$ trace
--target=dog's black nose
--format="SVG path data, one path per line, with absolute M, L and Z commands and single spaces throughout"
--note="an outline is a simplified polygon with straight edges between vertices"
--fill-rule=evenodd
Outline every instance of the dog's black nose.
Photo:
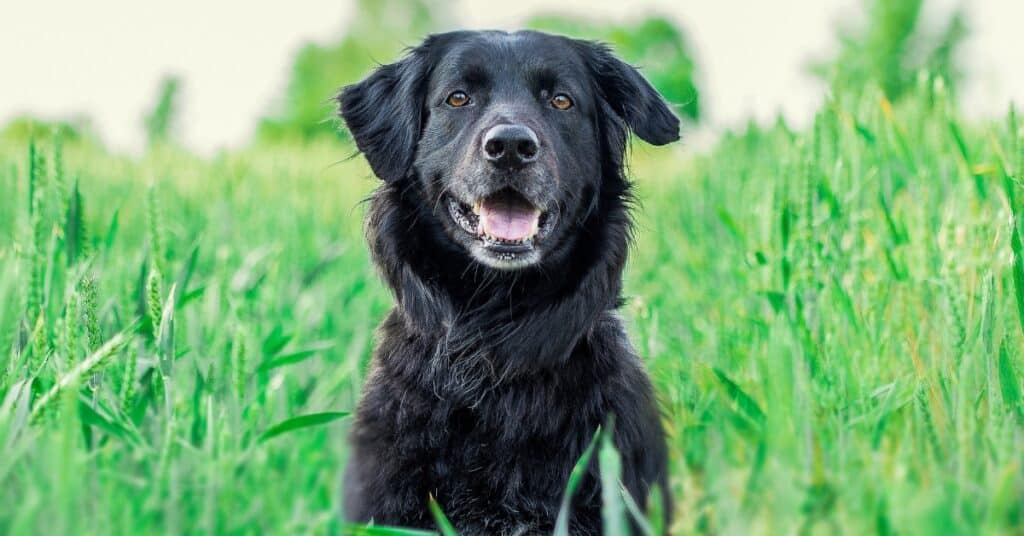
M 494 165 L 503 168 L 518 169 L 533 162 L 538 158 L 539 146 L 538 138 L 533 130 L 523 125 L 509 124 L 504 124 L 493 127 L 485 133 L 482 142 L 484 157 Z

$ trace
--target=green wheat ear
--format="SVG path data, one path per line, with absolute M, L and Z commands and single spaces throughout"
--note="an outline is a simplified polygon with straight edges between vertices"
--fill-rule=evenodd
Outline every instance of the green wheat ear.
M 101 342 L 101 334 L 98 317 L 98 301 L 96 283 L 94 277 L 90 275 L 86 275 L 82 280 L 80 284 L 81 292 L 81 318 L 85 328 L 87 336 L 87 342 L 89 351 L 94 351 L 99 348 Z
M 149 238 L 152 260 L 155 269 L 160 273 L 165 273 L 164 266 L 165 243 L 164 239 L 165 235 L 162 213 L 160 208 L 156 184 L 154 183 L 148 188 L 146 199 L 147 218 Z M 159 324 L 159 317 L 157 317 L 157 324 Z
M 79 295 L 73 288 L 69 293 L 65 306 L 63 322 L 62 346 L 68 357 L 68 361 L 72 363 L 78 361 L 79 347 L 79 331 L 82 312 L 80 308 Z
M 30 361 L 32 369 L 37 370 L 45 363 L 50 353 L 49 343 L 47 337 L 47 325 L 45 315 L 45 311 L 40 311 L 37 317 L 32 333 L 32 360 Z
M 44 198 L 46 182 L 46 166 L 45 157 L 37 151 L 34 144 L 30 144 L 29 151 L 29 172 L 28 176 L 30 197 L 29 202 L 30 226 L 30 243 L 27 249 L 29 281 L 26 309 L 30 325 L 34 324 L 42 309 L 44 296 L 44 282 L 46 261 L 44 257 L 46 226 L 44 215 Z
M 85 276 L 82 281 L 82 297 L 81 302 L 82 318 L 87 334 L 89 351 L 96 351 L 102 343 L 102 333 L 99 325 L 97 288 L 95 280 L 92 276 Z M 88 386 L 92 389 L 97 389 L 102 379 L 101 373 L 97 372 L 87 376 Z
M 162 318 L 162 294 L 161 275 L 158 268 L 154 267 L 150 272 L 147 282 L 147 310 L 151 326 L 151 333 L 155 341 L 158 336 Z
M 71 187 L 64 213 L 65 217 L 64 232 L 66 247 L 65 245 L 68 267 L 72 266 L 78 259 L 85 257 L 88 253 L 87 243 L 88 237 L 84 219 L 82 196 L 79 187 L 79 180 L 76 178 Z

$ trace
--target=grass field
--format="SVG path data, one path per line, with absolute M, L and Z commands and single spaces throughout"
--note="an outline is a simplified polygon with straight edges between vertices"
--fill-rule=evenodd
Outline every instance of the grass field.
M 708 154 L 634 144 L 632 169 L 641 202 L 636 246 L 627 272 L 627 317 L 635 344 L 654 377 L 670 438 L 676 533 L 751 534 L 937 534 L 1020 533 L 1024 528 L 1024 405 L 1021 358 L 1024 320 L 1024 248 L 1014 226 L 1024 205 L 1024 124 L 1011 115 L 990 125 L 961 122 L 940 86 L 924 83 L 897 107 L 872 91 L 828 103 L 808 130 L 795 133 L 781 125 L 729 134 Z M 361 159 L 342 161 L 352 149 L 338 144 L 262 147 L 203 159 L 166 146 L 137 159 L 111 155 L 89 144 L 39 135 L 32 150 L 21 140 L 0 145 L 0 534 L 337 533 L 340 475 L 346 456 L 344 413 L 353 409 L 373 343 L 373 329 L 391 303 L 368 261 L 362 234 L 362 199 L 376 185 Z

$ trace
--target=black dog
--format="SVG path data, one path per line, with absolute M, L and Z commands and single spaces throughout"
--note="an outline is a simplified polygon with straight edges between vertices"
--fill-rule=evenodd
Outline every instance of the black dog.
M 622 170 L 629 131 L 658 146 L 678 139 L 679 122 L 657 92 L 633 69 L 598 44 L 535 32 L 465 32 L 432 35 L 397 63 L 381 66 L 363 81 L 345 88 L 338 97 L 341 115 L 382 185 L 372 198 L 367 233 L 374 260 L 398 302 L 380 328 L 378 346 L 352 429 L 353 454 L 345 476 L 345 513 L 350 520 L 417 527 L 434 527 L 427 500 L 433 496 L 461 534 L 534 534 L 552 531 L 571 469 L 599 427 L 615 415 L 614 441 L 623 456 L 623 485 L 641 505 L 655 484 L 667 495 L 665 442 L 649 378 L 629 343 L 619 316 L 621 278 L 630 240 L 630 185 Z M 598 534 L 602 528 L 598 469 L 594 463 L 572 504 L 571 533 Z

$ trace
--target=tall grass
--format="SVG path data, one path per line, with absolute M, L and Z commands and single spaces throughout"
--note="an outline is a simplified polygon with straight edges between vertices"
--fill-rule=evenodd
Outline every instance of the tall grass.
M 627 315 L 635 344 L 654 376 L 670 437 L 675 533 L 967 533 L 1020 531 L 1024 525 L 1024 413 L 1020 351 L 1024 328 L 1024 251 L 1021 228 L 1024 131 L 1015 113 L 996 124 L 962 122 L 941 84 L 922 76 L 914 95 L 894 107 L 877 89 L 831 99 L 804 132 L 782 124 L 731 133 L 706 155 L 636 145 L 633 156 L 640 196 L 639 239 L 627 272 Z M 139 160 L 111 155 L 94 146 L 42 136 L 32 145 L 0 142 L 0 224 L 0 533 L 342 532 L 337 516 L 347 423 L 371 349 L 373 329 L 391 303 L 368 261 L 361 235 L 361 201 L 376 182 L 358 160 L 335 164 L 351 150 L 333 145 L 265 147 L 203 159 L 161 145 Z M 637 512 L 643 500 L 608 494 L 610 523 Z M 615 482 L 614 448 L 595 439 L 606 484 Z

